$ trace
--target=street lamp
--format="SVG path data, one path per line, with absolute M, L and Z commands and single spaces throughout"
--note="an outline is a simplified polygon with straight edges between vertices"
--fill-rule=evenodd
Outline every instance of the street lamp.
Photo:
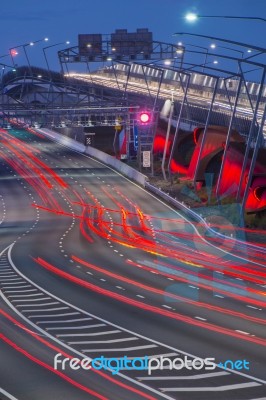
M 247 53 L 251 53 L 255 52 L 251 56 L 243 58 L 243 60 L 248 60 L 257 56 L 261 54 L 265 54 L 266 52 L 266 48 L 264 48 L 257 46 L 252 45 L 245 43 L 240 42 L 216 37 L 205 35 L 192 33 L 186 32 L 177 32 L 172 35 L 174 36 L 178 36 L 182 35 L 191 36 L 199 38 L 203 38 L 205 39 L 212 40 L 224 43 L 228 43 L 239 47 L 248 48 Z
M 179 47 L 180 46 L 183 46 L 184 51 L 185 50 L 187 46 L 193 47 L 196 48 L 203 49 L 205 52 L 205 58 L 203 64 L 201 65 L 202 67 L 202 72 L 204 72 L 204 69 L 205 65 L 211 64 L 206 62 L 208 61 L 207 60 L 209 55 L 209 48 L 201 46 L 188 43 L 183 44 L 182 42 L 178 42 Z M 218 61 L 214 60 L 216 61 L 211 62 L 211 63 L 218 64 Z M 215 48 L 211 46 L 209 46 L 212 48 Z
M 184 46 L 184 47 L 188 46 L 201 49 L 205 50 L 205 57 L 203 65 L 202 63 L 203 67 L 202 72 L 204 72 L 204 66 L 206 65 L 208 56 L 209 54 L 209 49 L 206 47 L 201 46 L 188 43 L 187 42 Z
M 0 63 L 1 69 L 2 69 L 1 76 L 1 90 L 2 92 L 2 87 L 4 72 L 5 74 L 5 69 L 8 68 L 12 70 L 12 72 L 16 72 L 16 70 L 14 66 L 12 66 L 2 63 Z
M 219 62 L 217 60 L 213 60 L 213 61 L 202 64 L 193 64 L 190 68 L 186 68 L 182 69 L 181 73 L 182 71 L 186 71 L 185 72 L 192 70 L 197 67 L 203 67 L 202 73 L 203 71 L 204 73 L 204 69 L 206 65 L 208 65 L 212 64 L 217 65 Z M 189 65 L 190 65 L 192 64 L 188 64 L 188 66 Z M 187 63 L 184 64 L 187 65 L 187 64 Z
M 66 44 L 70 44 L 70 41 L 65 41 L 67 42 L 61 42 L 48 46 L 47 46 L 43 48 L 43 52 L 47 67 L 48 72 L 50 77 L 51 77 L 51 76 L 48 60 L 46 55 L 46 51 L 49 47 L 50 48 L 61 45 Z
M 217 45 L 214 43 L 213 42 L 210 46 L 211 49 L 221 48 L 224 49 L 231 51 L 237 52 L 237 53 L 241 54 L 241 58 L 245 57 L 244 56 L 244 52 L 236 49 L 232 49 L 234 48 L 218 45 Z M 250 51 L 248 50 L 246 51 L 250 52 L 251 50 Z
M 5 54 L 6 55 L 1 55 L 0 58 L 11 57 L 12 60 L 12 56 L 16 56 L 18 54 L 15 50 L 11 56 L 11 53 Z
M 16 46 L 13 47 L 9 49 L 10 54 L 12 61 L 14 67 L 15 65 L 13 56 L 17 55 L 19 53 L 15 50 L 22 47 L 28 64 L 31 75 L 32 75 L 32 72 L 30 62 L 27 54 L 26 47 L 35 45 L 36 43 L 40 42 L 45 41 L 45 42 L 49 40 L 47 37 L 42 39 L 41 39 L 34 41 L 33 41 Z
M 204 18 L 211 18 L 230 19 L 234 19 L 253 20 L 257 20 L 261 21 L 266 22 L 266 19 L 264 18 L 259 17 L 241 16 L 235 16 L 209 15 L 199 15 L 195 13 L 187 13 L 185 16 L 186 21 L 190 22 L 191 23 L 195 22 L 199 19 Z

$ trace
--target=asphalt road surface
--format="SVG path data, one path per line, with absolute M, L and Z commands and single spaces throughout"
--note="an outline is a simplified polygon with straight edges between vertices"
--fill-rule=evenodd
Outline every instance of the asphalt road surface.
M 265 298 L 266 276 L 265 249 L 257 250 L 231 242 L 207 242 L 197 229 L 177 211 L 105 165 L 89 157 L 51 141 L 40 134 L 20 129 L 0 132 L 0 361 L 0 399 L 36 400 L 61 399 L 159 399 L 221 399 L 225 400 L 266 399 L 266 361 Z M 54 358 L 60 352 L 62 358 L 99 358 L 92 369 L 71 368 L 67 362 L 64 369 L 61 362 L 55 370 Z M 143 366 L 144 359 L 155 367 L 160 356 L 168 359 L 163 365 L 150 373 Z M 138 359 L 132 369 L 116 362 L 124 357 L 130 360 Z M 205 369 L 204 358 L 211 358 L 216 361 L 212 369 Z

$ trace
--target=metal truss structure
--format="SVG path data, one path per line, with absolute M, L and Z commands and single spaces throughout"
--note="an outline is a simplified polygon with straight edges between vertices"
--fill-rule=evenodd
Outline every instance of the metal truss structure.
M 143 40 L 143 44 L 139 46 L 137 51 L 135 50 L 127 54 L 118 53 L 116 48 L 114 49 L 111 38 L 101 41 L 101 51 L 97 52 L 80 53 L 80 48 L 76 46 L 59 51 L 58 55 L 62 70 L 66 69 L 68 72 L 68 65 L 72 63 L 84 63 L 88 64 L 94 62 L 102 63 L 107 61 L 120 62 L 125 62 L 136 61 L 140 62 L 145 61 L 156 61 L 174 59 L 179 60 L 182 64 L 183 52 L 183 46 L 176 45 L 157 41 L 148 42 L 149 48 L 148 52 L 146 49 L 147 47 L 147 42 Z M 135 48 L 134 44 L 131 48 Z
M 139 146 L 140 156 L 143 149 L 153 152 L 153 141 L 149 138 L 154 138 L 159 114 L 167 101 L 171 101 L 165 116 L 168 120 L 167 136 L 171 124 L 175 125 L 174 141 L 168 164 L 169 174 L 174 147 L 177 141 L 179 129 L 185 124 L 191 126 L 204 126 L 204 132 L 194 176 L 195 181 L 209 125 L 227 126 L 228 130 L 223 159 L 225 159 L 230 141 L 231 132 L 234 128 L 246 137 L 246 149 L 240 181 L 240 187 L 245 178 L 247 182 L 245 193 L 237 193 L 237 201 L 242 201 L 243 208 L 251 182 L 258 151 L 264 143 L 265 124 L 266 66 L 253 60 L 230 57 L 223 54 L 217 56 L 234 63 L 236 68 L 227 70 L 204 64 L 204 72 L 201 64 L 191 64 L 186 62 L 185 54 L 205 55 L 200 51 L 189 51 L 185 47 L 154 41 L 150 42 L 147 50 L 147 42 L 143 42 L 143 48 L 138 42 L 138 51 L 122 55 L 112 47 L 112 39 L 101 40 L 101 50 L 96 52 L 81 52 L 79 47 L 73 47 L 57 52 L 62 70 L 60 74 L 38 68 L 21 67 L 17 69 L 16 76 L 11 72 L 2 76 L 1 105 L 2 125 L 10 118 L 16 117 L 29 125 L 38 126 L 69 128 L 99 126 L 118 126 L 117 120 L 125 129 L 129 148 L 129 144 L 134 142 L 134 128 L 136 124 L 137 112 L 142 109 L 150 110 L 153 114 L 153 121 L 148 134 L 146 129 Z M 256 84 L 252 84 L 247 80 L 245 69 L 260 69 L 260 81 Z M 73 63 L 84 63 L 85 73 L 70 73 L 68 65 Z M 249 155 L 252 150 L 252 157 L 248 177 L 244 175 L 247 165 Z M 165 175 L 166 150 L 168 137 L 166 137 L 165 151 L 163 157 L 162 169 Z M 109 62 L 94 70 L 92 66 L 98 63 Z M 171 66 L 165 64 L 170 60 Z M 219 180 L 223 170 L 222 164 Z

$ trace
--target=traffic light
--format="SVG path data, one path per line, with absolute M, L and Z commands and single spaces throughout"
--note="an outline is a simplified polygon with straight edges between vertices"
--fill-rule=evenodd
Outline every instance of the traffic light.
M 150 112 L 146 111 L 143 111 L 139 113 L 138 118 L 138 122 L 142 125 L 146 125 L 150 123 L 152 119 L 152 116 Z

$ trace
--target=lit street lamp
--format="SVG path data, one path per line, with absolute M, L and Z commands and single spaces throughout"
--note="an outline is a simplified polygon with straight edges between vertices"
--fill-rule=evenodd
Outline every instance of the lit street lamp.
M 185 43 L 184 46 L 185 49 L 188 46 L 201 49 L 205 50 L 205 56 L 204 63 L 202 65 L 203 67 L 202 72 L 204 72 L 204 67 L 207 63 L 207 59 L 209 54 L 209 49 L 206 47 L 201 46 L 188 43 Z
M 221 48 L 224 49 L 231 51 L 237 52 L 237 53 L 241 54 L 241 58 L 245 57 L 244 56 L 244 52 L 236 49 L 232 49 L 234 48 L 218 45 L 217 45 L 214 43 L 213 42 L 210 46 L 211 49 Z M 249 50 L 246 51 L 250 52 Z
M 203 38 L 205 39 L 212 40 L 224 43 L 228 43 L 239 47 L 246 48 L 248 49 L 246 53 L 251 53 L 255 52 L 255 53 L 248 57 L 243 58 L 243 61 L 248 60 L 257 56 L 261 54 L 265 54 L 266 52 L 266 48 L 263 48 L 258 46 L 252 45 L 245 43 L 240 42 L 216 37 L 205 35 L 192 33 L 186 32 L 177 32 L 172 35 L 174 36 L 178 36 L 182 35 L 191 36 L 199 38 Z
M 33 41 L 16 46 L 13 47 L 9 49 L 10 55 L 12 60 L 13 66 L 15 66 L 14 59 L 13 57 L 19 53 L 15 51 L 17 50 L 16 49 L 23 47 L 24 52 L 31 75 L 32 75 L 32 72 L 30 62 L 27 54 L 26 47 L 31 46 L 39 42 L 45 41 L 45 42 L 49 40 L 48 38 L 43 38 L 45 39 L 41 39 L 34 41 Z
M 224 16 L 218 15 L 220 16 L 214 15 L 199 15 L 195 13 L 189 13 L 185 15 L 185 19 L 189 22 L 193 23 L 202 18 L 213 18 L 228 19 L 232 19 L 251 20 L 257 20 L 261 21 L 266 22 L 266 19 L 264 18 L 259 17 L 241 16 Z
M 218 63 L 218 61 L 216 60 L 202 64 L 193 64 L 191 67 L 182 69 L 182 71 L 186 71 L 185 72 L 195 69 L 193 68 L 202 67 L 203 67 L 202 72 L 204 72 L 205 65 L 206 66 L 212 64 L 217 65 Z M 186 62 L 185 64 L 187 64 Z M 191 65 L 190 63 L 189 65 Z
M 3 75 L 4 77 L 5 69 L 7 68 L 11 69 L 14 72 L 16 72 L 16 70 L 14 66 L 12 66 L 2 63 L 0 63 L 1 69 L 2 69 L 1 76 L 1 88 L 2 90 Z
M 66 44 L 70 44 L 70 42 L 68 41 L 64 42 L 60 42 L 49 46 L 47 46 L 43 48 L 43 52 L 47 67 L 48 72 L 50 77 L 51 77 L 51 76 L 48 60 L 46 55 L 46 51 L 49 47 L 50 48 L 61 45 Z

